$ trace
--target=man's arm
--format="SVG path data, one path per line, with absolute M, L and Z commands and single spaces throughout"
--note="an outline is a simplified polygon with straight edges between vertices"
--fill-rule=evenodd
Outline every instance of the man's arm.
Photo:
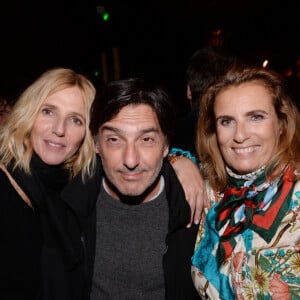
M 195 157 L 191 156 L 189 152 L 178 149 L 174 149 L 172 148 L 169 155 L 169 160 L 171 163 L 184 190 L 187 202 L 189 203 L 191 210 L 191 219 L 188 225 L 190 227 L 192 223 L 198 224 L 201 218 L 202 212 L 204 207 L 208 206 L 208 199 L 203 178 L 200 172 L 198 164 L 196 161 Z

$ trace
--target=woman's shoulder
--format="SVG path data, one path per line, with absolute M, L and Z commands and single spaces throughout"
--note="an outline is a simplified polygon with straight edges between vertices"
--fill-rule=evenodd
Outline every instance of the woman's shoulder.
M 208 197 L 210 205 L 210 207 L 214 205 L 214 204 L 219 202 L 222 198 L 223 197 L 223 193 L 216 192 L 211 186 L 208 181 L 209 180 L 205 180 L 205 184 L 206 190 Z
M 296 208 L 300 207 L 300 181 L 296 181 L 296 182 L 293 189 L 292 196 L 292 201 L 293 199 L 292 206 L 294 207 L 298 207 Z
M 2 210 L 8 208 L 16 208 L 18 209 L 23 207 L 24 208 L 32 210 L 29 206 L 25 203 L 17 192 L 15 188 L 11 183 L 8 177 L 2 169 L 0 169 L 0 199 L 1 199 L 0 203 L 0 207 L 3 213 L 5 213 L 6 212 Z
M 11 187 L 12 188 L 13 188 L 7 176 L 3 170 L 1 168 L 0 170 L 0 195 L 4 195 L 9 193 Z M 1 198 L 2 200 L 2 197 Z
M 300 190 L 300 180 L 299 180 L 297 181 L 296 182 L 294 188 L 294 192 L 299 192 Z

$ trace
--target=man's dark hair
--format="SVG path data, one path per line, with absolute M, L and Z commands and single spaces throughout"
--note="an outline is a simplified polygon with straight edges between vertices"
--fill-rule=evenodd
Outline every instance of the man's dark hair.
M 172 136 L 174 131 L 175 111 L 169 96 L 165 90 L 153 83 L 151 83 L 139 78 L 129 78 L 110 82 L 99 92 L 93 104 L 91 116 L 91 123 L 90 127 L 93 135 L 97 135 L 99 129 L 103 124 L 116 116 L 124 106 L 133 105 L 145 104 L 150 106 L 156 113 L 162 132 L 166 136 L 169 143 L 171 143 Z
M 203 94 L 206 90 L 218 77 L 223 75 L 235 61 L 234 57 L 229 55 L 222 50 L 218 48 L 208 46 L 201 48 L 194 53 L 190 58 L 187 65 L 186 70 L 186 81 L 187 85 L 189 85 L 191 93 L 191 106 L 198 109 L 201 98 Z

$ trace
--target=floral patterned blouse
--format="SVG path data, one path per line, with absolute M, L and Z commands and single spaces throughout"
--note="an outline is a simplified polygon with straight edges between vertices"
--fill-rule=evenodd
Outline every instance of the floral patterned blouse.
M 219 236 L 219 232 L 215 228 L 215 222 L 216 216 L 213 208 L 223 195 L 217 194 L 207 185 L 208 194 L 211 201 L 211 208 L 205 210 L 205 218 L 200 225 L 195 248 L 195 253 L 192 259 L 192 276 L 194 284 L 200 295 L 205 299 L 210 299 L 214 300 L 221 299 L 229 300 L 234 299 L 258 299 L 265 300 L 270 299 L 277 300 L 300 299 L 300 182 L 297 182 L 294 187 L 292 195 L 292 200 L 288 211 L 282 220 L 276 233 L 268 244 L 260 235 L 248 228 L 242 233 L 236 236 L 236 244 L 232 253 L 220 267 L 217 266 L 215 255 Z M 205 230 L 209 227 L 213 234 L 205 235 Z

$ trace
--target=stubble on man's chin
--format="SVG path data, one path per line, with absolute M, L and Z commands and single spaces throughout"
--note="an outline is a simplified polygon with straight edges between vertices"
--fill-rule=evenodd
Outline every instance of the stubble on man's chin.
M 141 194 L 139 195 L 125 195 L 120 192 L 117 187 L 110 182 L 106 176 L 105 181 L 106 185 L 118 196 L 120 202 L 124 203 L 128 205 L 137 205 L 143 203 L 144 201 L 147 197 L 153 190 L 156 186 L 159 180 L 160 180 L 160 176 L 157 176 L 156 180 Z

